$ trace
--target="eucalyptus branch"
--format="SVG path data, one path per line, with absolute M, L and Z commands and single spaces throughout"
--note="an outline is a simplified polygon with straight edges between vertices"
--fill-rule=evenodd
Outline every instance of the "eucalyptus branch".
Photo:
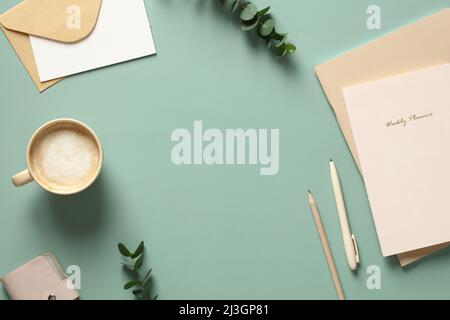
M 152 269 L 149 269 L 143 277 L 140 272 L 144 259 L 144 243 L 145 242 L 141 241 L 138 247 L 132 252 L 122 243 L 118 243 L 118 249 L 122 256 L 127 259 L 127 263 L 122 263 L 124 267 L 131 271 L 133 279 L 129 281 L 122 287 L 126 290 L 134 288 L 132 292 L 134 296 L 140 299 L 146 300 L 150 300 L 151 278 L 150 276 Z M 153 299 L 157 299 L 157 296 L 154 296 Z
M 274 21 L 269 13 L 270 6 L 260 10 L 251 2 L 243 0 L 234 0 L 231 5 L 231 13 L 239 13 L 239 17 L 241 22 L 241 29 L 244 31 L 250 31 L 256 29 L 258 36 L 265 40 L 267 47 L 273 50 L 276 55 L 281 56 L 294 53 L 296 50 L 296 46 L 288 41 L 287 33 L 278 33 L 275 27 Z M 221 5 L 224 6 L 230 1 L 228 0 L 218 0 Z

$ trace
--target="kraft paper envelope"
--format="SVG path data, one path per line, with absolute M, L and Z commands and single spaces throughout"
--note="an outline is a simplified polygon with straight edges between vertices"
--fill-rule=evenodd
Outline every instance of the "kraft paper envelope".
M 360 169 L 358 156 L 344 100 L 342 89 L 350 86 L 372 81 L 450 62 L 450 9 L 445 9 L 435 14 L 345 54 L 329 62 L 316 66 L 316 73 L 321 83 L 323 89 L 336 115 L 338 122 L 355 161 Z M 449 245 L 445 243 L 434 246 L 408 252 L 397 255 L 401 265 L 405 266 Z
M 35 60 L 29 36 L 31 35 L 48 39 L 64 43 L 75 43 L 87 37 L 93 30 L 96 24 L 101 5 L 102 0 L 25 0 L 0 16 L 0 26 L 34 82 L 39 90 L 41 92 L 58 82 L 61 78 L 44 82 L 40 82 Z M 82 22 L 78 28 L 67 28 L 67 23 L 70 12 L 68 9 L 75 6 L 79 7 L 79 11 L 82 15 Z

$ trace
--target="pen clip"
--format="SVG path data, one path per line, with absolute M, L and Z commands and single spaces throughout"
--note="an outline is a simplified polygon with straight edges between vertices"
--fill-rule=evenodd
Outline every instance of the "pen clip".
M 351 236 L 354 249 L 355 255 L 356 260 L 357 264 L 360 264 L 360 258 L 357 244 L 356 239 L 353 233 L 352 236 Z

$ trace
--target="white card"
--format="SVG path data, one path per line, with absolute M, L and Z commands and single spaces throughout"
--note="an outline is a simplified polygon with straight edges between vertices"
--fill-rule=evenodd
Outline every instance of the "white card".
M 389 256 L 450 241 L 450 64 L 440 66 L 370 83 L 347 88 L 343 91 L 352 129 L 361 163 L 361 167 L 383 255 Z
M 134 59 L 154 54 L 156 53 L 153 39 L 143 0 L 103 0 L 97 23 L 92 33 L 85 39 L 77 43 L 67 44 L 38 37 L 30 36 L 31 43 L 41 83 L 42 82 L 94 69 Z

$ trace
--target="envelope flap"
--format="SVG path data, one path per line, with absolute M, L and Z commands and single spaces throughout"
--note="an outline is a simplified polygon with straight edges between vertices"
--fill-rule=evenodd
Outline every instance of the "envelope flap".
M 7 29 L 66 43 L 77 42 L 88 36 L 93 30 L 96 24 L 100 9 L 102 0 L 25 0 L 0 16 L 0 24 Z

